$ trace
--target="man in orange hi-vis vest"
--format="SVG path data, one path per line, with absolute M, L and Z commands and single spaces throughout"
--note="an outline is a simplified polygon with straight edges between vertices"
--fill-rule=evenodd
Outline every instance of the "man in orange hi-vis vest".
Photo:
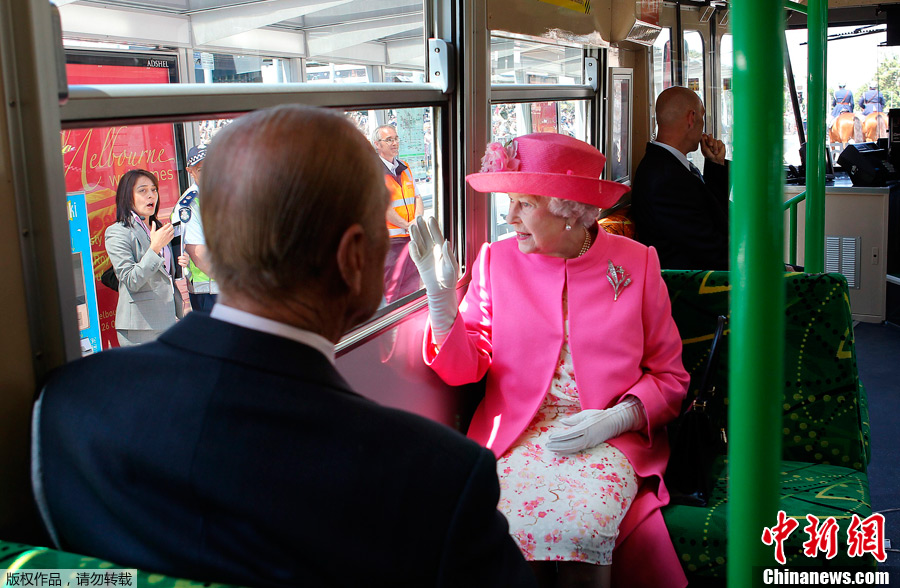
M 391 125 L 381 125 L 374 131 L 372 139 L 376 151 L 386 168 L 385 181 L 391 196 L 391 200 L 386 212 L 386 220 L 390 238 L 390 247 L 385 261 L 384 286 L 385 303 L 390 303 L 417 290 L 420 286 L 419 275 L 408 253 L 410 240 L 409 225 L 414 222 L 416 217 L 423 214 L 423 201 L 408 165 L 398 158 L 399 150 L 399 137 L 395 128 Z

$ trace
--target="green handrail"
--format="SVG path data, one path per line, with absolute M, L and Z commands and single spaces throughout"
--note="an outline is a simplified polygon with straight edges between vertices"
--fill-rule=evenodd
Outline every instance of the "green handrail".
M 806 271 L 816 273 L 824 271 L 824 254 L 825 246 L 824 225 L 825 193 L 825 156 L 826 82 L 827 44 L 826 40 L 828 13 L 828 0 L 808 0 L 808 109 L 807 166 L 806 185 L 807 189 L 804 266 Z
M 806 198 L 806 191 L 802 191 L 797 195 L 784 202 L 784 209 L 789 211 L 789 241 L 788 262 L 792 265 L 797 265 L 797 236 L 798 228 L 797 205 Z
M 727 569 L 727 586 L 733 588 L 752 586 L 759 567 L 774 565 L 773 550 L 760 541 L 763 529 L 775 524 L 779 492 L 784 332 L 783 237 L 783 108 L 771 108 L 771 102 L 759 99 L 759 88 L 783 88 L 784 58 L 780 41 L 784 30 L 783 0 L 731 0 L 734 53 L 734 158 L 731 168 L 733 207 L 730 220 L 731 303 L 729 365 L 729 457 Z
M 802 191 L 797 195 L 784 202 L 783 209 L 786 210 L 794 206 L 806 198 L 806 191 Z
M 784 5 L 785 8 L 793 10 L 801 13 L 805 15 L 807 14 L 807 6 L 797 2 L 793 2 L 788 0 L 785 0 Z

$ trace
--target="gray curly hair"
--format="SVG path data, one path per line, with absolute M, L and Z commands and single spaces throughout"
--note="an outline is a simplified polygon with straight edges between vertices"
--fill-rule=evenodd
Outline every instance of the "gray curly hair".
M 566 218 L 575 218 L 577 222 L 588 228 L 598 221 L 600 214 L 600 208 L 579 202 L 553 197 L 547 197 L 549 211 L 556 216 Z

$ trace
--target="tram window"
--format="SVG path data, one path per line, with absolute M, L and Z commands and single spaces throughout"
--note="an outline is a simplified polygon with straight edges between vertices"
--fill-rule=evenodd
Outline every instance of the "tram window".
M 684 41 L 684 72 L 685 86 L 696 92 L 705 103 L 704 93 L 705 83 L 705 61 L 704 42 L 700 32 L 693 30 L 686 30 L 683 35 Z M 687 155 L 688 159 L 702 171 L 705 161 L 698 146 L 698 149 Z
M 719 127 L 721 131 L 720 138 L 726 146 L 726 158 L 731 160 L 733 151 L 733 134 L 734 112 L 732 83 L 733 75 L 733 46 L 731 34 L 724 34 L 721 39 L 719 52 L 720 60 L 721 86 L 719 94 L 720 98 L 719 112 L 720 116 Z
M 570 101 L 523 103 L 500 103 L 491 105 L 491 141 L 504 143 L 518 136 L 535 132 L 552 132 L 563 133 L 587 142 L 587 120 L 588 105 L 586 101 L 574 100 Z M 506 222 L 509 201 L 506 194 L 495 193 L 492 197 L 492 230 L 491 241 L 499 241 L 515 234 Z
M 203 52 L 193 52 L 193 58 L 195 79 L 197 83 L 282 83 L 291 81 L 287 61 L 283 59 L 254 56 L 237 55 Z
M 202 10 L 174 10 L 171 0 L 147 0 L 137 3 L 126 0 L 107 0 L 102 3 L 63 2 L 59 7 L 64 39 L 67 46 L 91 46 L 129 54 L 134 51 L 176 53 L 193 62 L 196 83 L 231 82 L 298 82 L 311 81 L 394 82 L 419 81 L 425 68 L 424 0 L 398 0 L 388 3 L 359 0 L 317 5 L 305 2 L 284 3 L 255 0 L 239 3 L 228 0 L 204 0 Z M 387 67 L 392 70 L 416 72 L 412 74 L 390 75 L 379 70 Z M 187 50 L 157 51 L 157 47 L 191 47 Z M 307 72 L 304 80 L 300 74 L 305 66 Z
M 652 82 L 653 104 L 660 93 L 667 88 L 673 86 L 672 67 L 671 29 L 667 28 L 663 28 L 659 34 L 652 48 L 652 66 L 653 78 Z M 651 114 L 651 118 L 655 118 L 655 114 Z
M 83 210 L 84 227 L 80 230 L 84 238 L 82 252 L 89 261 L 84 276 L 93 275 L 90 288 L 78 290 L 95 299 L 85 308 L 96 309 L 96 338 L 106 348 L 117 346 L 114 324 L 117 293 L 101 284 L 100 275 L 110 267 L 103 239 L 106 228 L 115 222 L 116 214 L 115 194 L 119 179 L 126 171 L 136 168 L 146 169 L 155 175 L 159 183 L 160 206 L 159 219 L 166 222 L 182 193 L 189 186 L 179 182 L 179 173 L 187 147 L 179 138 L 182 134 L 181 125 L 155 124 L 64 130 L 61 137 L 65 178 L 71 218 L 76 210 Z M 347 116 L 369 140 L 379 124 L 393 124 L 400 139 L 398 157 L 409 166 L 416 190 L 422 199 L 424 216 L 435 216 L 435 172 L 434 149 L 431 130 L 434 113 L 432 107 L 419 107 L 345 112 Z M 406 253 L 393 266 L 397 271 L 386 271 L 384 306 L 413 294 L 421 287 L 416 269 Z M 183 123 L 197 127 L 184 129 L 184 134 L 199 137 L 202 144 L 209 143 L 217 132 L 229 124 L 232 119 L 211 119 L 194 123 Z M 184 279 L 175 282 L 182 291 L 184 301 L 188 301 Z M 73 249 L 76 244 L 76 235 L 73 231 Z
M 491 84 L 548 84 L 579 85 L 583 83 L 583 50 L 579 48 L 554 45 L 498 36 L 491 36 Z
M 832 158 L 836 160 L 841 148 L 840 142 L 832 142 L 828 125 L 832 119 L 834 93 L 842 83 L 852 93 L 854 102 L 854 113 L 862 117 L 859 101 L 868 89 L 870 82 L 875 82 L 885 101 L 884 112 L 897 108 L 900 104 L 896 81 L 900 66 L 900 48 L 893 46 L 885 46 L 887 35 L 885 30 L 859 35 L 857 26 L 827 28 L 828 50 L 825 107 L 826 141 L 830 147 Z M 808 31 L 804 29 L 788 29 L 786 33 L 786 40 L 791 62 L 801 115 L 801 123 L 807 128 Z M 801 161 L 799 153 L 800 142 L 789 94 L 785 94 L 784 143 L 784 159 L 786 164 L 799 165 Z M 862 137 L 864 141 L 875 140 L 876 136 Z

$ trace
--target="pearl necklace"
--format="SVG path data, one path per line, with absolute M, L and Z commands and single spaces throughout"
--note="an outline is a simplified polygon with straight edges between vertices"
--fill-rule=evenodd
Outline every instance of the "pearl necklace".
M 582 246 L 580 251 L 576 257 L 579 257 L 585 254 L 589 249 L 592 243 L 592 241 L 590 233 L 586 227 L 583 227 L 585 234 L 585 239 Z

